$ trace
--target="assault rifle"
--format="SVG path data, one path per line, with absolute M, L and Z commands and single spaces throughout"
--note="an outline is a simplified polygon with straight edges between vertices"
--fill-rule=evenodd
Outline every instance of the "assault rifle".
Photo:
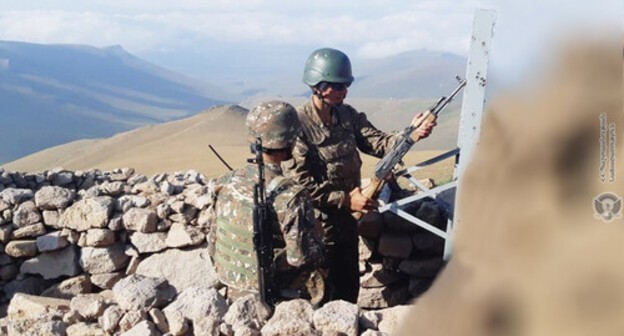
M 402 132 L 400 138 L 395 145 L 378 163 L 375 168 L 375 172 L 370 184 L 362 191 L 363 195 L 371 199 L 375 199 L 381 190 L 387 177 L 391 174 L 393 168 L 399 163 L 415 142 L 421 138 L 417 134 L 413 134 L 420 126 L 426 122 L 432 122 L 436 120 L 439 113 L 447 106 L 466 84 L 466 80 L 462 80 L 459 76 L 455 76 L 459 84 L 451 94 L 447 97 L 443 96 L 434 104 L 419 118 L 415 120 L 406 128 Z M 362 217 L 363 212 L 356 212 L 352 215 L 358 220 Z
M 264 170 L 264 163 L 262 155 L 262 142 L 260 138 L 257 138 L 256 142 L 251 145 L 251 152 L 255 154 L 255 158 L 248 159 L 248 162 L 257 164 L 258 168 L 258 181 L 254 187 L 253 231 L 253 243 L 257 255 L 258 273 L 258 281 L 260 297 L 263 302 L 272 307 L 277 301 L 276 291 L 274 287 L 274 276 L 275 272 L 274 257 L 272 239 L 273 235 L 271 229 L 272 227 L 268 221 L 268 207 L 266 197 Z

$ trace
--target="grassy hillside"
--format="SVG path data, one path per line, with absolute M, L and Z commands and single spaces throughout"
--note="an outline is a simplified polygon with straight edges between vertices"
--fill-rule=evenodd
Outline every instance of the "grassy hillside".
M 7 170 L 26 171 L 38 171 L 60 167 L 73 170 L 80 170 L 97 168 L 106 170 L 123 167 L 132 167 L 146 175 L 192 169 L 199 171 L 209 177 L 215 177 L 225 172 L 227 168 L 209 151 L 208 144 L 212 144 L 232 167 L 239 167 L 245 164 L 246 158 L 250 157 L 244 122 L 247 110 L 238 106 L 220 106 L 202 112 L 194 116 L 180 120 L 161 124 L 142 127 L 132 131 L 121 133 L 109 138 L 93 140 L 80 140 L 65 145 L 53 147 L 1 166 Z M 409 165 L 418 163 L 436 155 L 452 135 L 437 131 L 430 138 L 416 144 L 404 161 Z M 448 160 L 425 171 L 418 173 L 418 177 L 432 177 L 436 179 L 445 179 L 452 173 L 453 161 Z M 378 159 L 364 156 L 364 176 L 370 176 Z M 363 105 L 376 106 L 385 104 L 373 100 Z M 399 118 L 410 121 L 411 117 L 404 115 Z M 427 145 L 438 148 L 433 150 L 427 149 Z M 379 112 L 379 120 L 383 119 L 383 113 Z

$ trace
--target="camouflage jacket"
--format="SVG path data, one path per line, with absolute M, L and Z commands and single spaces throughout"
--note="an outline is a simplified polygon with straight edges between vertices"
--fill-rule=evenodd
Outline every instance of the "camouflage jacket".
M 287 175 L 306 187 L 310 191 L 315 207 L 321 210 L 329 208 L 342 208 L 345 204 L 346 197 L 350 191 L 361 184 L 361 161 L 358 150 L 376 157 L 382 157 L 388 149 L 392 147 L 397 140 L 397 136 L 386 133 L 375 128 L 367 119 L 366 115 L 345 104 L 332 107 L 332 122 L 328 127 L 323 124 L 311 100 L 298 109 L 298 114 L 301 122 L 302 128 L 293 150 L 293 159 L 287 167 Z
M 257 166 L 250 164 L 244 168 L 233 171 L 216 180 L 213 189 L 213 204 L 209 211 L 213 211 L 209 238 L 211 254 L 220 280 L 227 285 L 247 291 L 258 291 L 257 258 L 252 239 L 253 235 L 253 195 L 254 185 L 258 179 Z M 273 164 L 265 163 L 265 174 L 267 197 L 271 209 L 269 217 L 272 221 L 274 236 L 273 246 L 278 273 L 295 273 L 297 269 L 308 269 L 314 267 L 322 262 L 323 252 L 320 234 L 314 230 L 313 208 L 309 194 L 304 188 L 290 179 L 282 177 L 281 168 Z M 276 279 L 281 277 L 276 273 Z

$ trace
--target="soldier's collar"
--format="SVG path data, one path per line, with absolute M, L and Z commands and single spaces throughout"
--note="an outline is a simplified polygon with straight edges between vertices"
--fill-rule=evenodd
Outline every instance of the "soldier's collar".
M 270 170 L 276 174 L 278 175 L 282 175 L 282 169 L 280 165 L 278 164 L 266 162 L 265 164 L 265 168 Z

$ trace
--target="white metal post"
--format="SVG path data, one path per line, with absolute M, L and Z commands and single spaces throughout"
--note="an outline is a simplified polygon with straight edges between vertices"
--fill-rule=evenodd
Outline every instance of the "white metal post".
M 466 71 L 466 78 L 467 84 L 464 90 L 461 111 L 457 145 L 460 151 L 457 165 L 453 176 L 458 179 L 458 188 L 461 188 L 461 177 L 474 152 L 480 133 L 484 109 L 489 56 L 496 15 L 495 10 L 477 9 L 475 14 L 468 61 Z M 447 230 L 447 239 L 445 244 L 444 259 L 448 260 L 452 253 L 454 228 L 460 223 L 460 208 L 455 203 L 453 219 L 448 221 Z

